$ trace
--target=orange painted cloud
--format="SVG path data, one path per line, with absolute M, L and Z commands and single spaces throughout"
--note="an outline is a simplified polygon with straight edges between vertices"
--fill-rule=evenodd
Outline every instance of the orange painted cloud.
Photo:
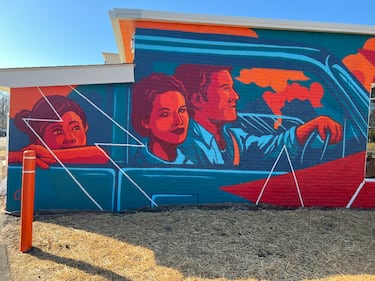
M 296 99 L 303 101 L 308 100 L 314 108 L 322 107 L 321 100 L 324 94 L 324 90 L 321 84 L 317 82 L 315 82 L 310 85 L 310 88 L 304 87 L 297 83 L 293 83 L 287 86 L 283 91 L 277 92 L 267 91 L 263 93 L 263 98 L 266 103 L 271 109 L 274 114 L 278 115 L 282 115 L 281 109 L 285 106 L 286 102 L 290 102 Z
M 236 77 L 235 79 L 245 84 L 249 84 L 254 83 L 258 86 L 264 88 L 271 87 L 275 91 L 280 91 L 284 90 L 287 86 L 289 80 L 296 81 L 306 81 L 311 79 L 304 75 L 303 71 L 291 70 L 270 69 L 262 68 L 252 68 L 250 69 L 242 69 L 240 72 L 240 76 Z

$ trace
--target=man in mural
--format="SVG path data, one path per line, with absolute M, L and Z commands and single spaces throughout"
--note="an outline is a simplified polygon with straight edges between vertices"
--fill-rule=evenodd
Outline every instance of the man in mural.
M 184 83 L 187 94 L 187 102 L 189 114 L 191 118 L 187 140 L 180 147 L 193 163 L 206 165 L 213 164 L 229 164 L 238 165 L 252 159 L 242 159 L 245 154 L 251 156 L 253 152 L 265 156 L 275 158 L 285 145 L 290 155 L 296 154 L 314 131 L 317 131 L 322 139 L 326 140 L 329 134 L 329 143 L 334 144 L 340 142 L 342 138 L 342 126 L 327 116 L 320 116 L 298 127 L 293 127 L 278 135 L 269 135 L 257 136 L 251 135 L 239 128 L 229 128 L 227 124 L 237 119 L 237 103 L 239 96 L 233 87 L 233 81 L 230 67 L 192 64 L 181 64 L 175 71 L 175 77 Z
M 147 137 L 145 148 L 139 148 L 133 157 L 133 161 L 139 163 L 179 164 L 186 164 L 191 163 L 181 151 L 176 147 L 186 139 L 188 129 L 189 119 L 185 99 L 185 90 L 181 82 L 177 81 L 174 77 L 161 73 L 154 73 L 139 81 L 133 86 L 132 97 L 132 125 L 137 132 L 144 137 Z
M 96 146 L 87 146 L 87 139 L 86 134 L 88 130 L 88 126 L 85 113 L 77 103 L 64 96 L 54 95 L 39 99 L 35 104 L 31 110 L 24 109 L 15 115 L 14 122 L 17 128 L 21 131 L 27 134 L 30 140 L 30 145 L 26 146 L 20 151 L 13 151 L 9 152 L 9 163 L 22 163 L 23 151 L 28 150 L 35 150 L 37 159 L 36 164 L 41 168 L 47 169 L 52 164 L 57 162 L 56 158 L 66 164 L 77 164 L 81 163 L 94 164 L 103 164 L 108 162 L 108 156 Z

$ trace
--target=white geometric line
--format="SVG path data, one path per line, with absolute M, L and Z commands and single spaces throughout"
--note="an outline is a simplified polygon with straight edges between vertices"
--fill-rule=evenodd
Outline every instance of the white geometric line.
M 139 143 L 137 144 L 129 144 L 107 143 L 94 143 L 98 149 L 100 149 L 106 156 L 109 160 L 119 171 L 121 173 L 144 195 L 153 205 L 157 207 L 158 206 L 144 190 L 127 174 L 122 170 L 114 160 L 110 157 L 108 155 L 100 146 L 113 146 L 134 147 L 147 147 L 139 140 L 127 130 L 124 128 L 107 114 L 103 111 L 95 104 L 85 96 L 76 89 L 71 86 L 68 86 L 81 97 L 84 99 L 91 105 L 100 112 L 111 121 L 120 128 L 137 142 Z
M 30 121 L 43 122 L 61 122 L 59 123 L 63 122 L 63 120 L 53 119 L 49 119 L 33 118 L 24 118 Z
M 95 104 L 85 96 L 76 89 L 71 86 L 68 86 L 81 97 L 84 99 L 91 105 L 106 117 L 130 136 L 143 147 L 145 146 L 144 144 L 133 135 L 127 130 L 121 126 L 118 122 L 111 118 L 108 114 L 103 111 Z
M 145 147 L 145 145 L 143 144 L 129 144 L 113 143 L 94 143 L 95 145 L 106 146 L 113 146 L 130 147 Z
M 260 201 L 266 187 L 272 175 L 277 164 L 281 157 L 283 151 L 285 150 L 290 168 L 293 175 L 294 180 L 296 187 L 298 195 L 301 205 L 301 207 L 304 207 L 304 203 L 303 200 L 298 183 L 297 177 L 296 177 L 295 173 L 289 154 L 285 145 L 284 145 L 277 158 L 274 163 L 266 180 L 262 187 L 261 191 L 256 201 L 256 205 L 258 205 Z
M 128 144 L 106 143 L 95 143 L 95 145 L 119 171 L 155 206 L 158 206 L 144 190 L 128 175 L 121 169 L 118 165 L 100 146 L 112 146 L 135 147 L 145 147 L 145 145 L 127 130 L 124 128 L 117 122 L 90 100 L 76 89 L 69 85 L 70 88 L 97 110 L 111 121 L 136 141 L 139 144 Z M 104 210 L 89 193 L 85 189 L 74 176 L 69 170 L 47 145 L 44 141 L 36 132 L 31 126 L 28 121 L 58 122 L 63 122 L 62 116 L 60 116 L 44 94 L 38 86 L 37 88 L 40 93 L 49 105 L 59 119 L 41 119 L 23 118 L 24 121 L 30 129 L 51 154 L 78 186 L 98 208 L 102 211 Z
M 87 197 L 102 211 L 103 211 L 103 209 L 99 203 L 92 197 L 80 183 L 74 176 L 60 160 L 55 154 L 47 145 L 41 137 L 37 133 L 32 127 L 29 123 L 29 121 L 35 121 L 34 119 L 30 118 L 23 118 L 23 120 L 29 128 L 35 135 L 39 140 L 51 154 L 56 160 L 64 169 L 73 180 Z
M 288 152 L 285 145 L 284 146 L 285 150 L 288 160 L 288 162 L 290 166 L 293 176 L 296 186 L 297 191 L 301 205 L 301 207 L 304 207 L 304 204 L 302 196 L 300 190 L 296 175 Z
M 137 183 L 125 172 L 121 169 L 121 168 L 114 160 L 107 156 L 108 158 L 115 167 L 139 190 L 154 206 L 158 207 L 158 206 L 152 199 Z M 95 143 L 95 144 L 101 151 L 105 153 L 105 151 L 98 145 L 107 145 L 112 146 L 112 144 L 99 144 Z M 127 146 L 129 145 L 125 145 L 123 146 Z M 131 146 L 130 144 L 129 146 Z
M 359 194 L 364 185 L 366 181 L 367 180 L 363 180 L 357 188 L 355 192 L 348 203 L 346 207 L 347 208 L 351 208 L 352 205 L 355 200 Z
M 57 120 L 55 119 L 49 120 L 51 119 L 33 119 L 33 121 L 41 121 L 46 122 L 44 121 L 53 122 L 61 122 L 63 121 L 61 116 L 58 113 L 50 102 L 38 86 L 37 89 L 44 99 L 48 104 L 50 107 L 54 112 L 58 118 Z
M 280 158 L 282 154 L 282 152 L 284 148 L 283 146 L 283 148 L 280 152 L 271 169 L 269 175 L 268 175 L 266 180 L 265 183 L 264 183 L 260 193 L 258 196 L 256 203 L 256 205 L 258 205 L 261 198 L 268 182 L 271 177 L 272 174 L 276 166 L 276 165 Z

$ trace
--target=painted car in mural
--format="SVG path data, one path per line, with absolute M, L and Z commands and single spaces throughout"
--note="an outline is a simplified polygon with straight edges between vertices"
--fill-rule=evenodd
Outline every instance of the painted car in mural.
M 245 202 L 251 204 L 271 204 L 283 206 L 369 207 L 364 202 L 356 204 L 358 192 L 364 185 L 363 180 L 367 135 L 369 98 L 368 93 L 358 80 L 336 55 L 319 47 L 282 40 L 270 40 L 237 36 L 137 28 L 135 38 L 135 84 L 85 85 L 15 89 L 12 93 L 10 131 L 9 176 L 7 211 L 19 210 L 19 200 L 22 151 L 35 148 L 38 154 L 36 209 L 78 209 L 119 211 L 172 204 L 205 204 L 229 202 Z M 28 100 L 22 100 L 25 94 L 30 95 Z
M 348 182 L 357 181 L 360 186 L 361 179 L 352 176 L 363 168 L 367 134 L 368 93 L 342 63 L 333 55 L 315 47 L 290 44 L 280 41 L 263 41 L 258 39 L 228 36 L 212 36 L 187 33 L 185 39 L 182 33 L 164 31 L 159 33 L 138 29 L 135 41 L 137 51 L 136 62 L 140 67 L 136 68 L 136 80 L 146 79 L 157 72 L 175 76 L 185 82 L 185 103 L 190 115 L 189 131 L 185 141 L 178 146 L 189 167 L 175 167 L 176 163 L 171 167 L 147 171 L 133 167 L 128 172 L 161 202 L 175 202 L 179 200 L 190 203 L 210 203 L 222 201 L 240 201 L 244 199 L 254 203 L 268 203 L 287 206 L 304 206 L 336 204 L 342 206 L 349 202 L 356 189 L 346 190 L 342 185 L 338 188 L 317 180 L 324 169 L 332 169 L 333 176 L 342 174 L 342 169 L 355 159 L 359 166 L 350 168 L 351 172 L 347 172 Z M 215 81 L 219 89 L 221 80 L 226 104 L 220 108 L 220 100 L 208 105 L 208 98 L 198 94 L 202 90 L 194 84 L 209 88 L 209 76 L 213 73 L 224 74 Z M 140 149 L 146 157 L 137 157 L 139 167 L 155 166 L 155 155 L 147 146 Z M 174 182 L 164 187 L 154 187 L 151 177 L 160 182 Z M 220 125 L 223 136 L 214 137 Z M 215 200 L 214 190 L 224 191 Z M 324 195 L 322 200 L 316 198 L 317 191 Z M 228 145 L 220 147 L 220 139 Z M 132 193 L 124 198 L 136 196 Z M 298 136 L 298 128 L 302 129 Z

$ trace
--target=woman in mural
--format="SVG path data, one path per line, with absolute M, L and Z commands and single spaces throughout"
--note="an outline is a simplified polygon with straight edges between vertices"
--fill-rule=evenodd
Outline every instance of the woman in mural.
M 37 158 L 36 163 L 40 168 L 48 169 L 51 164 L 55 164 L 58 158 L 62 163 L 69 164 L 103 164 L 108 162 L 108 156 L 96 146 L 87 146 L 87 139 L 86 134 L 88 130 L 86 115 L 79 105 L 65 96 L 54 95 L 39 99 L 31 110 L 24 109 L 17 114 L 14 119 L 15 126 L 21 131 L 27 134 L 30 140 L 30 145 L 26 146 L 20 151 L 15 151 L 9 152 L 9 163 L 22 163 L 23 151 L 28 150 L 35 150 Z
M 154 73 L 149 76 L 141 80 L 134 85 L 132 95 L 132 124 L 135 130 L 142 136 L 148 138 L 146 142 L 146 148 L 140 148 L 133 157 L 135 162 L 140 163 L 188 164 L 191 163 L 181 152 L 178 147 L 186 138 L 188 129 L 189 119 L 186 107 L 185 97 L 185 90 L 182 84 L 172 76 L 160 73 Z

